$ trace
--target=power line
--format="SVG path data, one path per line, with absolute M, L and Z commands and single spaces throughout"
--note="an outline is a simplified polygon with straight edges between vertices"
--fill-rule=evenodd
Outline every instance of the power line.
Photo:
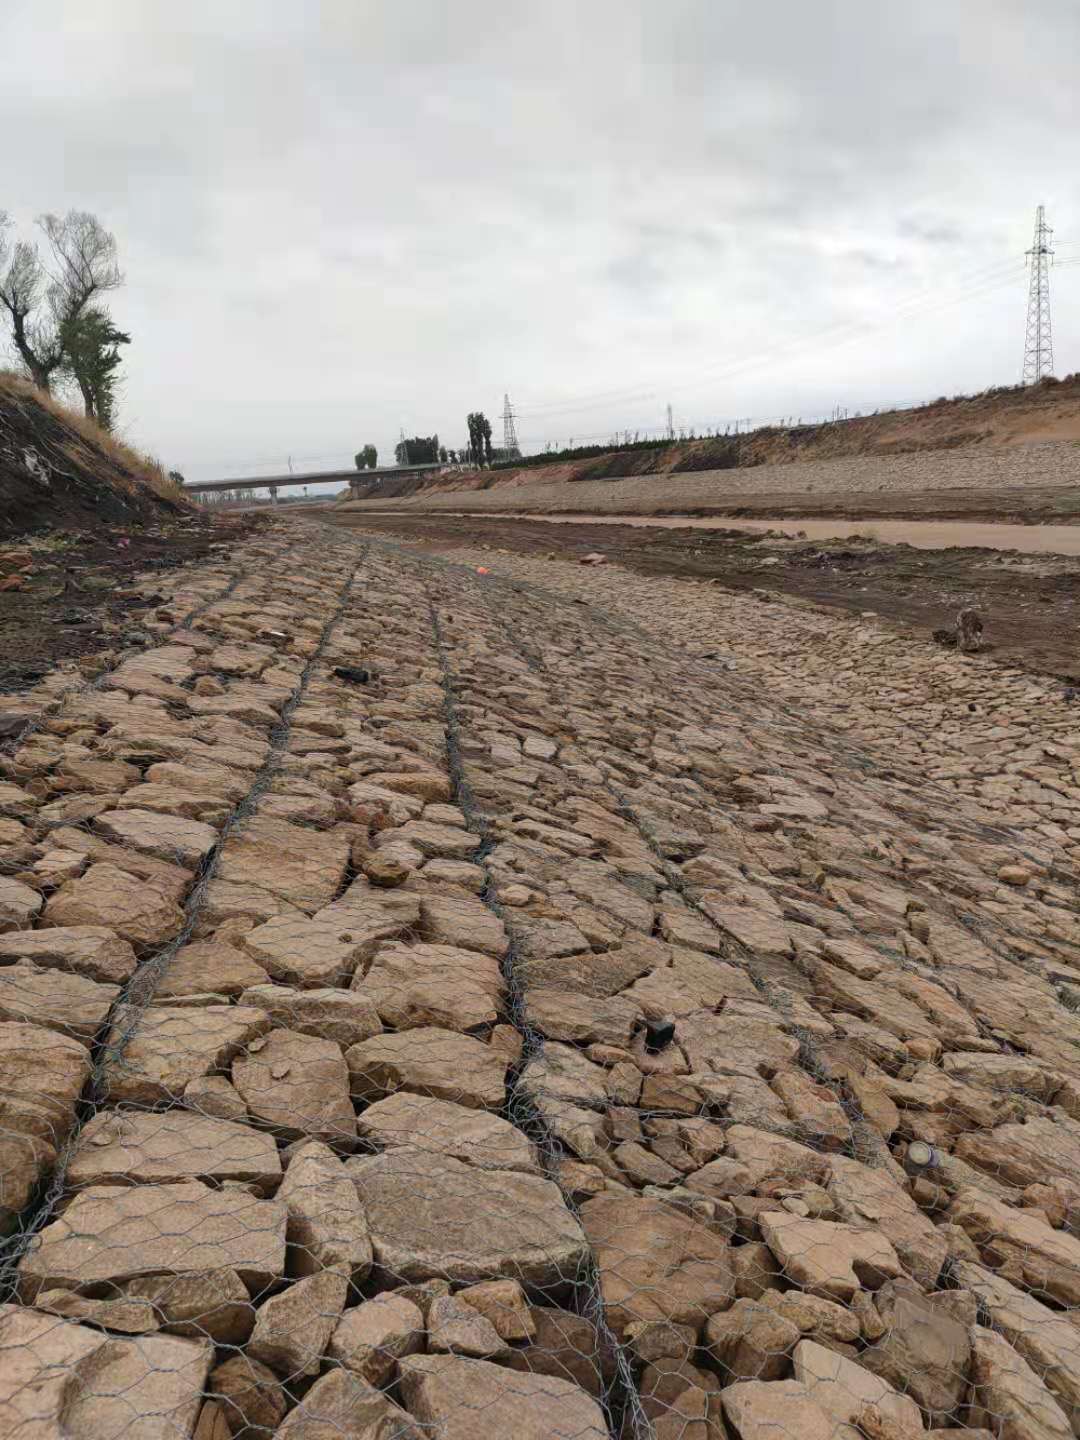
M 1030 259 L 1030 278 L 1022 380 L 1025 385 L 1037 384 L 1042 378 L 1053 374 L 1053 360 L 1049 284 L 1049 262 L 1054 253 L 1049 242 L 1054 231 L 1046 224 L 1044 205 L 1038 205 L 1036 214 L 1033 244 L 1027 255 Z

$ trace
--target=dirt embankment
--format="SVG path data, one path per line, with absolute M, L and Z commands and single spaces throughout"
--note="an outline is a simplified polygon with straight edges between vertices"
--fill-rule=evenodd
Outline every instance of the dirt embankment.
M 261 522 L 245 516 L 218 520 L 177 494 L 159 467 L 17 377 L 0 373 L 0 694 L 14 693 L 35 683 L 60 663 L 99 656 L 111 647 L 149 643 L 139 624 L 153 597 L 133 592 L 130 582 L 151 572 L 165 573 L 203 557 Z
M 130 449 L 18 377 L 0 372 L 0 539 L 75 526 L 146 525 L 193 512 L 156 463 Z
M 823 461 L 885 460 L 937 451 L 993 450 L 1049 442 L 1080 442 L 1080 374 L 1032 387 L 1000 388 L 969 397 L 943 398 L 927 406 L 848 418 L 834 423 L 761 428 L 741 434 L 586 454 L 549 463 L 482 471 L 454 471 L 411 480 L 369 482 L 359 497 L 365 500 L 386 500 L 433 492 L 504 491 L 527 487 L 602 482 L 636 477 L 796 466 Z M 728 483 L 734 489 L 800 490 L 806 487 L 793 479 L 737 483 L 733 476 Z

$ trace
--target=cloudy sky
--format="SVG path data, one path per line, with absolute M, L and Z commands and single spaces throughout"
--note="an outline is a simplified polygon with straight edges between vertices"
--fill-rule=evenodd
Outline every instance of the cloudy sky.
M 126 434 L 193 478 L 345 463 L 368 440 L 387 458 L 400 428 L 462 443 L 466 411 L 482 407 L 495 422 L 509 392 L 525 448 L 660 427 L 669 401 L 678 427 L 872 407 L 1019 380 L 1026 298 L 1024 264 L 1036 203 L 1045 203 L 1063 259 L 1080 255 L 1079 6 L 1075 0 L 758 0 L 499 0 L 168 0 L 7 0 L 0 12 L 0 205 L 27 228 L 40 210 L 92 209 L 118 236 L 127 282 L 113 309 L 132 336 L 122 410 Z M 1080 369 L 1080 266 L 1061 265 L 1053 279 L 1057 373 Z

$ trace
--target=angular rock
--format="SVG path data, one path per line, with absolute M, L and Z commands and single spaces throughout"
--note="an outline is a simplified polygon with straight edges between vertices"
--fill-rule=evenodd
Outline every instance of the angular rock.
M 404 1297 L 389 1291 L 347 1310 L 333 1332 L 328 1347 L 328 1357 L 377 1387 L 384 1386 L 396 1376 L 397 1361 L 404 1356 L 423 1350 L 425 1342 L 425 1319 L 421 1309 Z
M 121 1435 L 139 1436 L 139 1440 L 173 1440 L 193 1433 L 213 1352 L 212 1345 L 159 1335 L 124 1341 L 101 1331 L 34 1310 L 6 1304 L 0 1308 L 0 1433 L 12 1436 L 77 1437 L 81 1440 L 110 1440 Z
M 383 1150 L 405 1147 L 429 1153 L 434 1157 L 447 1155 L 480 1168 L 537 1173 L 538 1165 L 534 1148 L 525 1135 L 505 1120 L 488 1112 L 404 1091 L 399 1091 L 367 1107 L 357 1119 L 358 1134 Z
M 632 1322 L 659 1319 L 699 1326 L 710 1316 L 729 1307 L 734 1297 L 734 1284 L 727 1242 L 675 1208 L 653 1200 L 601 1195 L 581 1206 L 581 1221 L 597 1264 L 608 1323 L 618 1335 Z
M 94 1040 L 119 992 L 119 986 L 99 983 L 83 976 L 39 967 L 28 961 L 0 969 L 0 1021 L 26 1022 L 67 1034 L 87 1044 Z
M 23 883 L 4 875 L 0 875 L 0 930 L 6 931 L 28 928 L 42 909 L 43 897 L 38 891 Z
M 595 1398 L 600 1399 L 614 1378 L 616 1370 L 615 1348 L 590 1321 L 573 1313 L 550 1306 L 531 1306 L 530 1319 L 536 1330 L 532 1341 L 521 1348 L 512 1348 L 503 1363 L 514 1369 L 571 1381 Z
M 0 1137 L 26 1136 L 45 1141 L 50 1146 L 59 1147 L 67 1137 L 73 1123 L 75 1106 L 90 1072 L 90 1054 L 86 1047 L 74 1038 L 32 1024 L 9 1022 L 0 1024 Z
M 837 1426 L 854 1424 L 863 1406 L 870 1405 L 898 1427 L 902 1433 L 917 1434 L 923 1429 L 921 1413 L 913 1400 L 897 1392 L 883 1380 L 844 1356 L 811 1340 L 801 1340 L 794 1350 L 794 1378 L 805 1387 L 811 1401 L 831 1416 Z
M 421 896 L 420 930 L 422 938 L 430 943 L 483 952 L 501 960 L 507 952 L 509 944 L 503 922 L 476 896 L 450 892 Z
M 178 906 L 144 881 L 113 864 L 92 864 L 80 877 L 64 884 L 49 900 L 42 916 L 45 924 L 60 927 L 104 927 L 137 948 L 151 947 L 169 939 L 181 929 L 184 917 Z
M 246 1347 L 246 1355 L 290 1380 L 318 1374 L 324 1352 L 344 1310 L 348 1284 L 344 1275 L 328 1269 L 298 1280 L 263 1302 L 256 1313 L 254 1329 Z
M 852 1225 L 880 1231 L 892 1245 L 907 1271 L 924 1289 L 935 1289 L 947 1254 L 947 1242 L 906 1192 L 885 1169 L 875 1169 L 843 1156 L 834 1156 L 830 1161 L 831 1177 L 826 1185 L 836 1204 L 841 1219 Z
M 490 1321 L 455 1295 L 435 1298 L 429 1309 L 427 1322 L 428 1332 L 428 1350 L 434 1353 L 450 1353 L 484 1359 L 502 1354 L 508 1348 Z
M 256 818 L 229 836 L 221 850 L 217 870 L 218 880 L 265 890 L 310 914 L 330 904 L 340 889 L 349 857 L 349 838 L 338 830 L 320 831 L 295 826 L 281 820 Z
M 798 1436 L 802 1440 L 858 1440 L 859 1432 L 852 1427 L 837 1423 L 834 1417 L 814 1402 L 807 1387 L 795 1379 L 776 1382 L 746 1381 L 733 1384 L 722 1391 L 721 1402 L 728 1425 L 741 1440 L 776 1440 L 783 1436 Z
M 125 1045 L 121 1046 L 124 1027 L 130 1022 L 128 1015 L 119 1013 L 107 1043 L 114 1051 L 105 1074 L 111 1102 L 150 1106 L 180 1101 L 191 1081 L 226 1070 L 233 1057 L 247 1044 L 270 1029 L 270 1018 L 261 1010 L 240 1006 L 212 1005 L 196 1007 L 153 1006 L 135 1017 L 135 1030 Z
M 153 810 L 122 809 L 103 812 L 95 818 L 94 828 L 109 841 L 189 869 L 198 869 L 217 843 L 217 833 L 211 825 L 179 815 L 161 814 Z
M 625 1048 L 629 1046 L 633 1029 L 640 1020 L 640 1011 L 634 1003 L 618 996 L 607 999 L 591 997 L 565 990 L 536 988 L 526 991 L 525 1010 L 526 1025 L 552 1040 L 579 1044 L 600 1043 Z
M 232 1081 L 254 1120 L 289 1138 L 308 1137 L 349 1145 L 355 1139 L 356 1123 L 349 1092 L 349 1072 L 338 1044 L 288 1030 L 277 1029 L 250 1042 L 245 1051 L 232 1062 Z
M 884 1236 L 871 1231 L 809 1218 L 783 1211 L 771 1211 L 758 1215 L 758 1224 L 765 1241 L 781 1265 L 787 1278 L 811 1293 L 838 1300 L 850 1302 L 864 1283 L 872 1288 L 903 1273 L 894 1248 Z
M 574 1384 L 551 1377 L 511 1371 L 491 1362 L 452 1355 L 412 1355 L 400 1361 L 402 1395 L 412 1415 L 421 1423 L 436 1428 L 441 1440 L 476 1440 L 476 1413 L 484 1415 L 484 1431 L 491 1436 L 514 1436 L 516 1440 L 551 1440 L 552 1436 L 573 1436 L 575 1440 L 607 1440 L 608 1428 L 599 1405 Z
M 1080 1240 L 1063 1231 L 1052 1229 L 1036 1211 L 1015 1209 L 978 1190 L 965 1188 L 955 1196 L 949 1210 L 949 1218 L 965 1230 L 989 1264 L 995 1268 L 1006 1267 L 1013 1279 L 1019 1276 L 1024 1286 L 1068 1306 L 1080 1304 Z
M 272 1431 L 285 1416 L 288 1401 L 278 1379 L 268 1368 L 242 1354 L 234 1354 L 213 1370 L 207 1382 L 207 1389 L 219 1402 L 233 1435 L 246 1435 Z
M 360 1376 L 346 1369 L 335 1369 L 324 1375 L 307 1391 L 274 1434 L 274 1440 L 428 1440 L 428 1432 L 415 1424 L 410 1416 Z
M 111 843 L 96 834 L 71 826 L 65 826 L 50 832 L 49 840 L 54 846 L 86 855 L 92 864 L 111 866 L 142 881 L 157 892 L 165 900 L 179 905 L 195 878 L 192 870 L 123 846 Z
M 1067 1416 L 1037 1374 L 1000 1334 L 977 1327 L 972 1343 L 971 1392 L 968 1414 L 968 1425 L 984 1427 L 1003 1440 L 1067 1440 L 1073 1433 Z
M 284 1273 L 286 1211 L 278 1201 L 259 1200 L 241 1191 L 214 1191 L 196 1182 L 129 1187 L 99 1186 L 82 1190 L 60 1216 L 42 1229 L 19 1265 L 19 1290 L 31 1298 L 42 1288 L 79 1288 L 129 1280 L 146 1275 L 232 1269 L 251 1287 L 264 1286 Z
M 476 1040 L 449 1030 L 425 1027 L 394 1034 L 381 1034 L 348 1049 L 346 1057 L 354 1097 L 371 1102 L 400 1090 L 426 1094 L 471 1108 L 497 1110 L 504 1104 L 507 1058 Z
M 537 1285 L 563 1283 L 575 1275 L 585 1255 L 585 1237 L 554 1184 L 538 1177 L 509 1171 L 487 1172 L 446 1156 L 434 1163 L 421 1151 L 397 1149 L 378 1156 L 352 1158 L 346 1162 L 370 1228 L 377 1273 L 389 1284 L 441 1278 L 466 1284 L 506 1277 Z
M 268 983 L 269 975 L 240 948 L 220 942 L 193 942 L 182 947 L 172 955 L 154 990 L 156 1000 L 208 993 L 237 997 L 247 988 Z
M 275 980 L 284 984 L 310 988 L 343 985 L 350 979 L 356 962 L 356 949 L 338 939 L 339 927 L 335 924 L 308 918 L 275 917 L 241 936 L 242 950 Z
M 711 1316 L 705 1327 L 705 1344 L 724 1377 L 729 1380 L 772 1380 L 785 1378 L 790 1368 L 790 1354 L 801 1339 L 801 1331 L 797 1325 L 774 1309 L 743 1299 L 735 1302 L 731 1309 Z
M 877 1298 L 877 1308 L 886 1331 L 880 1340 L 860 1357 L 860 1364 L 913 1398 L 931 1418 L 940 1424 L 955 1410 L 965 1395 L 972 1350 L 967 1328 L 939 1308 L 926 1302 L 914 1287 L 907 1291 L 887 1286 Z
M 1044 1381 L 1066 1413 L 1075 1432 L 1080 1423 L 1080 1329 L 1059 1312 L 1049 1308 L 1005 1279 L 980 1266 L 958 1260 L 952 1268 L 956 1282 L 972 1292 L 988 1313 L 992 1327 L 1001 1333 Z
M 132 946 L 109 929 L 99 926 L 75 926 L 67 928 L 51 928 L 0 935 L 0 966 L 23 961 L 45 968 L 64 970 L 104 984 L 123 984 L 133 973 L 138 963 Z
M 156 1328 L 193 1338 L 208 1338 L 218 1344 L 236 1345 L 245 1342 L 252 1329 L 254 1314 L 247 1288 L 236 1272 L 228 1268 L 201 1272 L 141 1276 L 123 1283 L 115 1291 L 123 1300 L 96 1302 L 106 1308 L 115 1305 L 148 1306 Z M 100 1323 L 108 1323 L 112 1316 L 99 1313 Z
M 288 1267 L 291 1274 L 302 1277 L 324 1270 L 340 1271 L 352 1284 L 358 1284 L 368 1275 L 373 1257 L 367 1223 L 360 1206 L 356 1188 L 337 1156 L 325 1144 L 309 1140 L 293 1152 L 277 1197 L 288 1209 Z
M 354 977 L 353 992 L 370 1000 L 385 1025 L 398 1030 L 426 1026 L 465 1031 L 487 1031 L 498 1021 L 504 986 L 497 960 L 488 955 L 445 945 L 425 944 L 411 946 L 389 943 L 381 945 L 366 974 Z
M 515 1280 L 498 1280 L 467 1287 L 458 1293 L 458 1298 L 485 1317 L 504 1341 L 533 1340 L 536 1334 L 536 1324 L 521 1285 Z
M 565 1102 L 590 1108 L 602 1109 L 607 1103 L 607 1072 L 600 1066 L 594 1064 L 577 1050 L 565 1045 L 550 1043 L 522 1069 L 519 1084 L 521 1092 L 538 1103 L 545 1101 Z
M 381 1032 L 382 1026 L 375 1008 L 365 996 L 332 988 L 323 988 L 299 990 L 277 984 L 258 984 L 244 991 L 239 1003 L 264 1010 L 277 1026 L 332 1041 L 343 1047 L 357 1044 Z
M 255 1183 L 263 1193 L 272 1193 L 281 1179 L 281 1163 L 272 1138 L 247 1126 L 177 1110 L 164 1113 L 141 1113 L 130 1111 L 98 1111 L 81 1131 L 67 1173 L 68 1184 L 76 1188 L 107 1183 L 130 1184 L 179 1182 L 190 1179 Z

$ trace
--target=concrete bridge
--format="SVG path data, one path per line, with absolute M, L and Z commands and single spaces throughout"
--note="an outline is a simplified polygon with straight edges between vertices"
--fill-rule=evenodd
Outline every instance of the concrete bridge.
M 355 469 L 239 478 L 185 483 L 185 492 L 194 495 L 236 490 L 252 491 L 262 489 L 269 490 L 272 501 L 276 503 L 278 490 L 330 483 L 349 486 L 355 495 L 362 481 L 380 483 L 384 477 L 399 480 L 413 478 L 442 468 L 439 462 L 359 470 Z

